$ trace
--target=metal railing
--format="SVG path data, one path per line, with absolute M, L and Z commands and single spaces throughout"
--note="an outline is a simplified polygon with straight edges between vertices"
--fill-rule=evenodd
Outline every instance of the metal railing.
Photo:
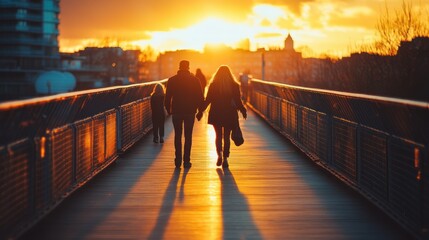
M 128 86 L 78 92 L 28 100 L 4 103 L 0 104 L 0 239 L 5 239 L 17 237 L 57 206 L 64 199 L 115 160 L 120 152 L 124 152 L 152 128 L 149 97 L 156 82 Z
M 428 154 L 429 132 L 429 103 L 403 100 L 373 96 L 306 88 L 255 80 L 250 81 L 249 102 L 251 107 L 271 125 L 290 140 L 316 162 L 335 175 L 369 199 L 402 225 L 419 237 L 427 236 L 429 221 L 429 169 Z
M 428 228 L 429 207 L 428 174 L 429 105 L 426 103 L 297 87 L 252 80 L 249 93 L 249 105 L 276 129 L 287 137 L 315 161 L 368 198 L 396 220 L 419 236 L 425 236 Z M 49 212 L 70 194 L 115 160 L 120 152 L 125 151 L 151 129 L 149 96 L 155 82 L 123 87 L 117 87 L 79 92 L 48 97 L 0 104 L 0 240 L 18 236 Z

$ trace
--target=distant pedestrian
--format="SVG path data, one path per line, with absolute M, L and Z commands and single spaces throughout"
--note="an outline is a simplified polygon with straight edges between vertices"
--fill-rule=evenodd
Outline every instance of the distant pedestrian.
M 240 79 L 242 98 L 245 101 L 243 102 L 247 102 L 248 95 L 249 79 L 250 78 L 249 73 L 247 70 L 246 72 L 242 73 L 240 73 Z
M 160 143 L 164 143 L 164 132 L 165 112 L 164 107 L 165 93 L 163 85 L 159 83 L 157 83 L 154 87 L 153 91 L 150 98 L 151 109 L 152 113 L 153 133 L 153 142 L 158 143 L 158 140 Z
M 165 107 L 169 115 L 172 114 L 172 118 L 175 134 L 175 165 L 178 169 L 181 165 L 183 159 L 183 165 L 186 169 L 191 167 L 190 157 L 192 142 L 192 135 L 195 118 L 196 110 L 201 107 L 204 99 L 203 92 L 198 78 L 195 77 L 189 70 L 189 61 L 182 60 L 179 65 L 179 69 L 176 75 L 169 78 L 167 84 L 165 102 Z M 184 134 L 185 142 L 182 156 L 182 134 L 184 128 Z
M 199 67 L 196 71 L 196 72 L 195 76 L 199 79 L 201 86 L 201 87 L 204 93 L 207 83 L 207 81 L 205 76 L 202 72 L 200 68 Z
M 200 120 L 203 114 L 203 111 L 211 104 L 208 117 L 208 123 L 213 125 L 216 134 L 215 143 L 218 157 L 216 165 L 221 166 L 225 168 L 229 168 L 228 158 L 230 154 L 230 143 L 231 131 L 239 125 L 238 116 L 238 111 L 242 112 L 242 117 L 247 118 L 247 111 L 242 102 L 240 90 L 240 85 L 232 74 L 230 68 L 227 66 L 221 66 L 215 74 L 208 88 L 207 95 L 203 105 L 199 112 L 197 114 L 197 119 Z

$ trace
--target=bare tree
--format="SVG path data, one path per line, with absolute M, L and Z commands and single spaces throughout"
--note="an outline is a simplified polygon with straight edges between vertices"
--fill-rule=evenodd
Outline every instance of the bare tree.
M 155 49 L 152 46 L 148 45 L 143 49 L 142 48 L 141 53 L 139 61 L 143 62 L 154 61 L 155 61 L 157 56 L 156 53 Z
M 409 41 L 416 37 L 423 36 L 429 36 L 429 13 L 428 9 L 424 9 L 422 4 L 418 7 L 413 7 L 412 1 L 403 0 L 402 4 L 400 9 L 395 9 L 393 15 L 389 10 L 386 2 L 385 9 L 381 13 L 376 26 L 379 37 L 379 40 L 374 43 L 374 50 L 378 53 L 385 55 L 395 55 L 402 40 L 403 41 Z

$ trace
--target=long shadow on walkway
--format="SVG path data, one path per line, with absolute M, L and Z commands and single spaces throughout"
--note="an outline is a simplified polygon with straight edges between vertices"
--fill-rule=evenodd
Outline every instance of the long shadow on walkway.
M 67 236 L 71 239 L 81 239 L 88 238 L 91 232 L 105 220 L 128 195 L 132 188 L 138 183 L 140 179 L 151 167 L 163 149 L 162 145 L 157 144 L 155 148 L 153 144 L 151 131 L 125 153 L 118 158 L 118 160 L 96 176 L 89 182 L 62 202 L 59 206 L 23 236 L 19 239 L 26 240 L 41 237 L 45 240 L 50 239 L 57 239 L 56 232 L 61 230 L 61 234 Z M 87 211 L 82 214 L 71 214 L 71 213 L 85 211 L 90 206 L 110 206 L 110 210 L 102 209 L 98 208 L 97 211 Z M 61 226 L 65 223 L 74 223 L 78 221 L 81 226 L 78 231 L 66 226 Z M 166 124 L 166 135 L 172 134 L 172 128 L 171 124 Z M 64 219 L 63 216 L 84 216 L 80 219 Z M 93 197 L 95 193 L 87 194 L 88 191 L 92 192 L 97 191 L 95 194 L 99 195 L 95 201 Z M 146 156 L 143 162 L 139 157 L 143 151 Z M 86 205 L 80 205 L 75 203 L 83 203 Z M 136 171 L 129 171 L 130 168 Z M 56 221 L 62 218 L 61 222 Z
M 305 185 L 307 190 L 314 194 L 314 198 L 319 202 L 320 208 L 326 216 L 325 222 L 321 221 L 317 224 L 322 225 L 328 224 L 330 229 L 336 226 L 337 235 L 339 238 L 358 239 L 413 239 L 413 237 L 385 214 L 381 210 L 377 208 L 361 195 L 351 188 L 313 162 L 286 138 L 271 127 L 268 130 L 258 125 L 253 125 L 246 124 L 244 130 L 250 131 L 262 139 L 260 149 L 268 150 L 273 148 L 273 152 L 279 152 L 278 143 L 285 144 L 285 150 L 275 159 L 281 159 L 293 169 L 289 174 L 296 174 Z M 314 221 L 317 219 L 305 219 L 306 215 L 303 214 L 296 217 L 293 221 L 305 223 L 310 220 Z M 301 236 L 304 238 L 312 238 L 316 237 L 312 229 L 308 227 L 307 236 Z M 291 146 L 291 151 L 286 151 L 287 145 Z M 322 235 L 317 239 L 323 239 Z M 253 123 L 262 124 L 258 121 Z
M 221 182 L 222 215 L 223 219 L 223 239 L 262 239 L 259 231 L 253 220 L 247 199 L 244 195 L 240 193 L 239 189 L 233 175 L 229 169 L 223 169 L 218 168 L 216 170 Z
M 148 238 L 152 240 L 163 239 L 164 237 L 165 231 L 167 227 L 172 213 L 174 209 L 177 192 L 177 187 L 179 179 L 181 169 L 176 168 L 174 171 L 169 183 L 168 187 L 163 198 L 162 206 L 161 206 L 156 223 Z M 182 192 L 186 177 L 187 173 L 188 173 L 189 169 L 185 169 L 182 176 L 180 191 Z

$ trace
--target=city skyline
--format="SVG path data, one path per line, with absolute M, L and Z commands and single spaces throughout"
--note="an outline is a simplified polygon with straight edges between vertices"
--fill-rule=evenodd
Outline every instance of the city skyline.
M 401 6 L 403 0 L 386 1 L 349 1 L 339 0 L 279 1 L 275 0 L 255 1 L 240 0 L 228 1 L 179 1 L 162 0 L 154 2 L 131 0 L 124 1 L 104 0 L 85 1 L 81 0 L 61 0 L 60 50 L 64 52 L 73 52 L 88 46 L 96 46 L 114 44 L 127 48 L 137 47 L 144 48 L 150 46 L 158 52 L 171 51 L 182 49 L 202 50 L 206 44 L 222 44 L 235 48 L 248 39 L 250 50 L 261 48 L 277 48 L 282 47 L 284 39 L 289 33 L 293 36 L 298 50 L 303 49 L 303 55 L 315 55 L 326 54 L 337 56 L 346 56 L 357 45 L 374 40 L 376 33 L 376 25 L 379 14 L 387 6 L 391 9 L 395 9 Z M 429 8 L 429 3 L 413 3 L 414 7 L 425 9 Z

